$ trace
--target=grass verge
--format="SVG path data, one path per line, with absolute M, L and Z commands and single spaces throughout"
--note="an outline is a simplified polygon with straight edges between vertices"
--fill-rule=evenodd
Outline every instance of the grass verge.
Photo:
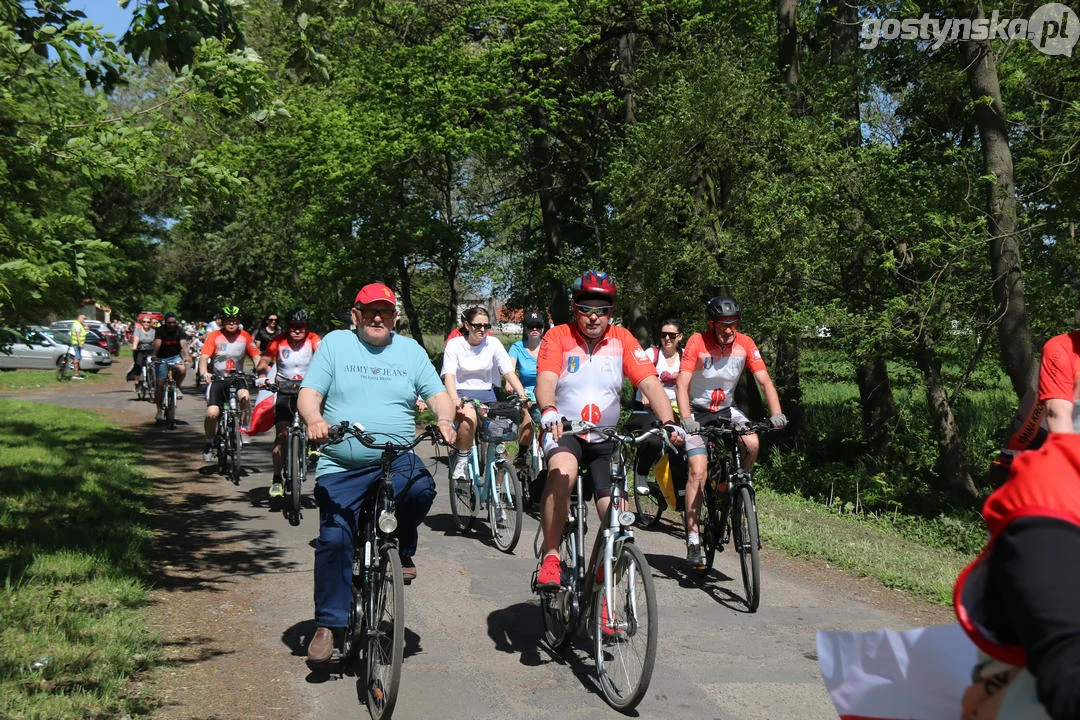
M 781 494 L 759 486 L 757 490 L 757 504 L 763 545 L 799 557 L 824 560 L 850 572 L 879 579 L 886 587 L 901 589 L 934 603 L 947 605 L 952 603 L 952 588 L 958 574 L 974 555 L 930 547 L 923 543 L 909 539 L 874 516 L 849 514 L 841 515 L 818 503 L 790 494 Z
M 62 390 L 75 381 L 57 382 L 55 370 L 33 370 L 21 369 L 19 370 L 0 372 L 0 392 L 8 392 L 13 393 L 37 390 Z M 109 374 L 86 372 L 86 380 L 80 382 L 94 384 L 108 382 Z M 111 374 L 115 374 L 119 370 L 110 370 Z
M 130 675 L 150 665 L 158 655 L 158 643 L 145 624 L 148 560 L 153 535 L 145 520 L 150 484 L 141 471 L 141 451 L 128 434 L 92 413 L 11 400 L 0 400 L 0 577 L 4 582 L 0 607 L 0 718 L 76 718 L 133 716 L 147 713 L 154 706 L 151 698 L 130 695 Z

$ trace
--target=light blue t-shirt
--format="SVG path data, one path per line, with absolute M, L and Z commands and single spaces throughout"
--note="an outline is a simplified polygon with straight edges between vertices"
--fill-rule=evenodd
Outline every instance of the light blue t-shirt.
M 517 370 L 523 386 L 531 394 L 535 391 L 535 387 L 537 376 L 537 360 L 529 352 L 525 345 L 524 340 L 519 340 L 511 345 L 508 352 L 511 358 L 517 360 Z
M 350 329 L 329 332 L 321 341 L 300 387 L 314 389 L 323 395 L 323 417 L 332 425 L 344 420 L 360 424 L 370 431 L 379 433 L 375 442 L 384 442 L 390 439 L 381 433 L 391 433 L 407 441 L 415 436 L 414 407 L 417 396 L 427 399 L 445 389 L 426 353 L 413 339 L 394 334 L 389 345 L 378 347 L 364 343 Z M 341 443 L 325 446 L 316 469 L 318 474 L 331 473 L 379 463 L 381 451 L 368 449 L 351 437 Z

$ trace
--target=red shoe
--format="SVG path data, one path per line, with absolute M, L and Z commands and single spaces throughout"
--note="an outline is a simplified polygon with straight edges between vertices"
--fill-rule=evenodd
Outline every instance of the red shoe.
M 561 588 L 562 570 L 562 564 L 560 558 L 556 555 L 545 555 L 541 564 L 537 575 L 536 584 L 537 589 L 557 590 Z

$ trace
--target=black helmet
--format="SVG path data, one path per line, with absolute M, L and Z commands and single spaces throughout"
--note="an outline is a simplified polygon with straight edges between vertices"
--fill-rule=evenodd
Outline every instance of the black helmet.
M 291 324 L 308 324 L 309 320 L 309 314 L 302 308 L 297 308 L 290 310 L 287 314 L 287 322 Z
M 738 303 L 731 296 L 718 296 L 707 301 L 705 305 L 706 313 L 709 320 L 721 319 L 738 320 L 741 313 Z

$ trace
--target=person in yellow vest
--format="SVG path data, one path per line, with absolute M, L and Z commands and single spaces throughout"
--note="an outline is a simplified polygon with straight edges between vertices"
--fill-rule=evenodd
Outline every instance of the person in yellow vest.
M 87 315 L 80 313 L 70 329 L 70 340 L 73 351 L 73 379 L 85 379 L 85 376 L 81 374 L 80 367 L 82 356 L 82 348 L 85 342 L 86 336 L 86 329 L 84 323 Z

